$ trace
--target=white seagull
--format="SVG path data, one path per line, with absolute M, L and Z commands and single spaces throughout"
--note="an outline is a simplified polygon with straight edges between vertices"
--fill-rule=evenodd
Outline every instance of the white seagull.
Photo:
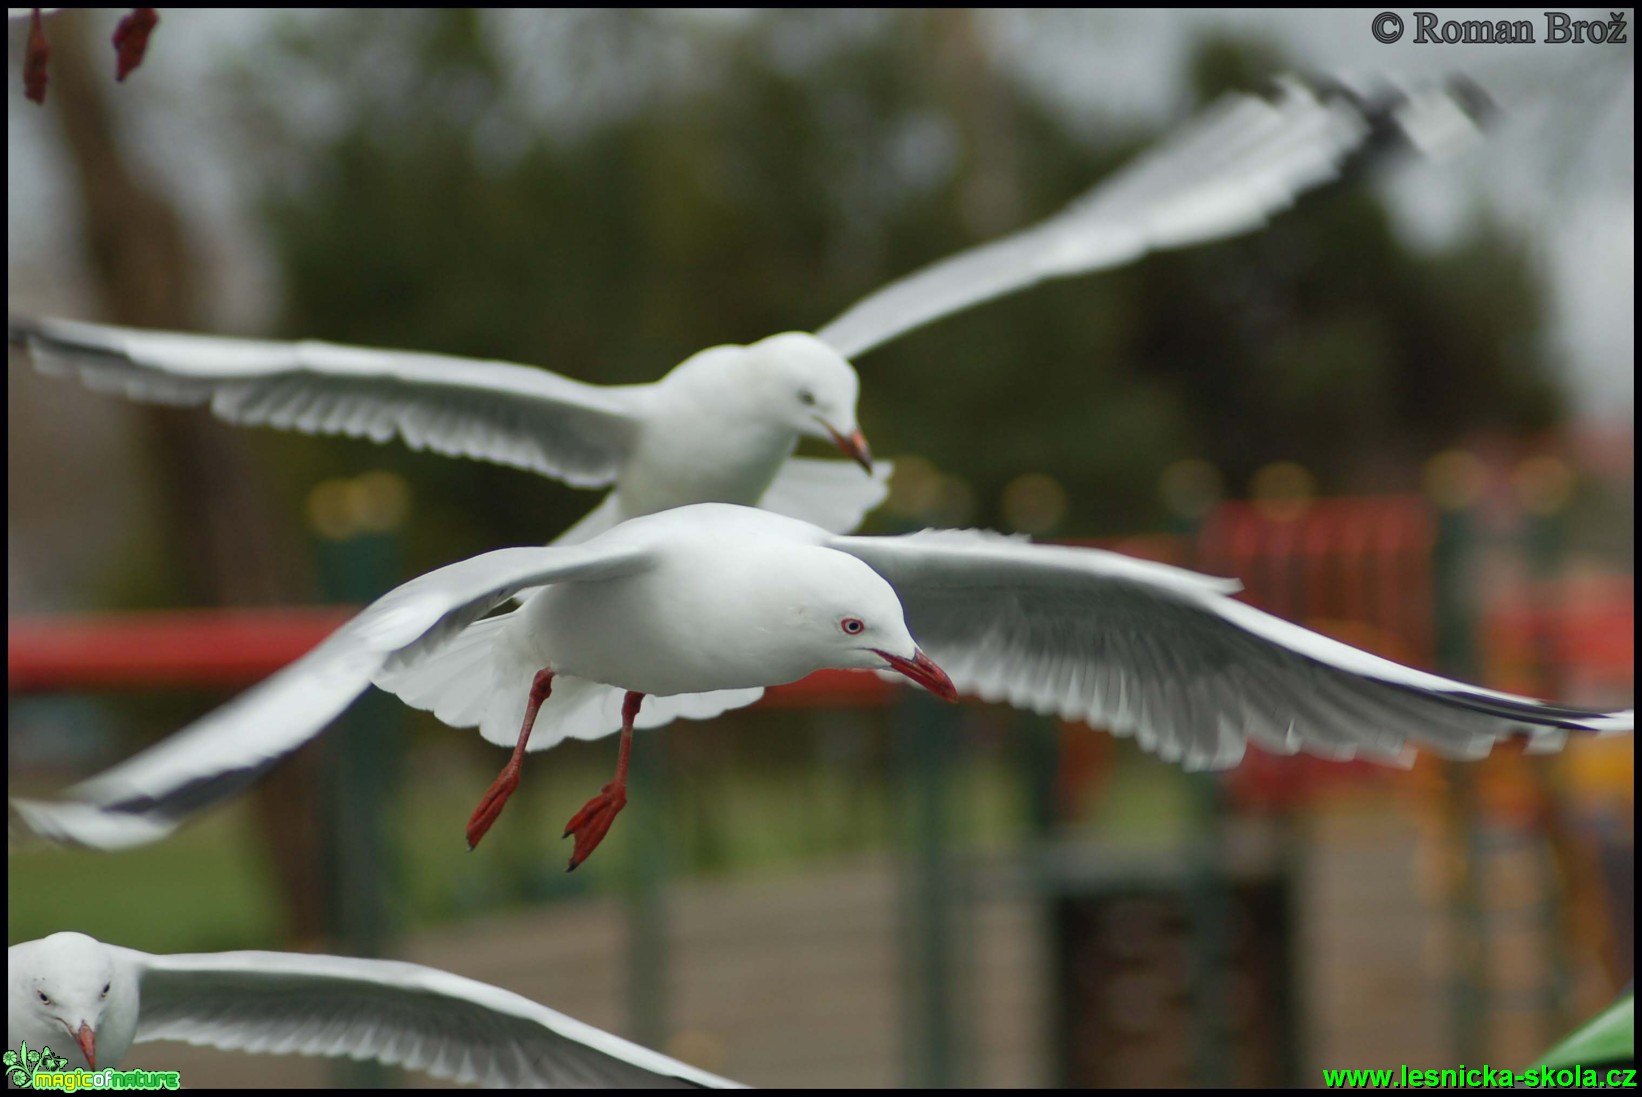
M 1239 584 L 1099 550 L 1048 545 L 977 531 L 932 531 L 893 537 L 839 536 L 812 524 L 751 508 L 709 502 L 632 519 L 580 545 L 501 549 L 444 567 L 392 590 L 297 661 L 180 733 L 51 801 L 12 800 L 12 830 L 70 843 L 111 849 L 155 840 L 202 807 L 221 801 L 320 732 L 372 682 L 455 727 L 478 726 L 485 739 L 515 749 L 467 825 L 470 847 L 485 834 L 518 784 L 524 754 L 568 739 L 622 732 L 615 778 L 570 820 L 573 870 L 600 841 L 624 803 L 633 728 L 708 716 L 755 701 L 765 686 L 791 682 L 824 667 L 894 671 L 950 700 L 958 690 L 1132 735 L 1146 749 L 1193 769 L 1233 766 L 1251 739 L 1269 751 L 1405 761 L 1411 739 L 1447 757 L 1476 758 L 1519 729 L 1536 749 L 1558 749 L 1569 733 L 1629 730 L 1633 715 L 1566 708 L 1468 685 L 1406 667 L 1304 629 L 1228 597 Z M 481 619 L 492 607 L 529 588 L 539 588 L 512 612 Z
M 8 1048 L 50 1049 L 70 1070 L 118 1067 L 134 1042 L 170 1040 L 231 1050 L 368 1059 L 464 1083 L 500 1088 L 744 1087 L 651 1051 L 494 986 L 412 963 L 310 954 L 256 951 L 161 955 L 106 944 L 79 932 L 63 932 L 8 947 Z
M 588 488 L 614 485 L 604 502 L 558 540 L 573 544 L 630 517 L 691 503 L 713 501 L 755 505 L 842 532 L 852 529 L 886 493 L 887 466 L 865 479 L 842 462 L 792 457 L 802 436 L 830 440 L 871 472 L 871 455 L 857 423 L 858 379 L 850 359 L 931 321 L 1042 281 L 1121 266 L 1155 250 L 1205 243 L 1257 229 L 1304 193 L 1400 147 L 1434 155 L 1473 135 L 1489 108 L 1485 94 L 1465 82 L 1408 90 L 1381 87 L 1362 95 L 1334 82 L 1311 86 L 1291 77 L 1278 82 L 1273 96 L 1227 95 L 1172 138 L 1133 161 L 1049 220 L 925 268 L 870 295 L 814 334 L 788 331 L 745 346 L 716 346 L 693 355 L 655 383 L 621 386 L 589 385 L 534 367 L 432 354 L 360 348 L 313 341 L 273 342 L 155 332 L 63 320 L 10 318 L 9 339 L 27 346 L 41 372 L 78 378 L 90 387 L 156 403 L 203 404 L 228 421 L 387 441 L 397 435 L 413 448 L 501 463 Z

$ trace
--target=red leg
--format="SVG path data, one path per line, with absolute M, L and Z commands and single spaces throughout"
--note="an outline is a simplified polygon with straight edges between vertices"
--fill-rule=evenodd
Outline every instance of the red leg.
M 544 668 L 537 673 L 533 680 L 523 721 L 515 749 L 509 761 L 484 795 L 467 824 L 466 835 L 470 851 L 474 849 L 499 816 L 508 799 L 518 786 L 524 756 L 537 713 L 541 705 L 551 694 L 551 685 L 554 674 L 550 668 Z
M 622 712 L 623 723 L 615 778 L 567 822 L 564 837 L 575 835 L 574 848 L 566 871 L 573 871 L 601 842 L 618 814 L 627 802 L 626 785 L 634 722 L 645 694 L 630 691 L 625 694 Z

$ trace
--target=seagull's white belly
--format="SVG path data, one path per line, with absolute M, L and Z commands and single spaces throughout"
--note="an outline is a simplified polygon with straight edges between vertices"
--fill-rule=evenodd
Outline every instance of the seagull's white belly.
M 735 420 L 715 422 L 693 418 L 654 423 L 643 433 L 622 472 L 616 489 L 624 519 L 699 502 L 720 502 L 756 506 L 796 446 L 796 436 L 789 431 Z
M 658 696 L 766 686 L 794 681 L 819 668 L 813 662 L 784 649 L 780 639 L 782 610 L 766 611 L 756 623 L 747 620 L 734 593 L 722 598 L 718 589 L 681 586 L 662 568 L 642 575 L 599 582 L 569 583 L 548 587 L 521 610 L 527 637 L 540 664 L 565 674 L 620 688 Z

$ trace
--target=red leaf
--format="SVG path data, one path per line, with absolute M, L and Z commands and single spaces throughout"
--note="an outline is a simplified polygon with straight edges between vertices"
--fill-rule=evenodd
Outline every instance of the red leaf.
M 122 19 L 116 28 L 112 40 L 117 52 L 117 81 L 123 81 L 127 75 L 141 64 L 147 47 L 150 34 L 159 21 L 156 10 L 152 8 L 134 8 L 131 13 Z
M 40 8 L 33 8 L 24 59 L 23 74 L 26 97 L 39 104 L 44 104 L 47 80 L 47 64 L 50 52 L 50 48 L 43 31 Z

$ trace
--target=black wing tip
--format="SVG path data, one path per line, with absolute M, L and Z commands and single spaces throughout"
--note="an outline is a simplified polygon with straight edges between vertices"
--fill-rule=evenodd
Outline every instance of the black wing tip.
M 1572 707 L 1534 699 L 1506 700 L 1456 691 L 1432 691 L 1413 686 L 1397 685 L 1400 689 L 1455 707 L 1511 723 L 1523 732 L 1522 737 L 1531 738 L 1537 729 L 1596 735 L 1611 734 L 1625 730 L 1627 721 L 1633 722 L 1632 709 L 1612 711 Z
M 1420 152 L 1420 147 L 1410 134 L 1418 122 L 1418 94 L 1439 91 L 1481 132 L 1493 129 L 1504 113 L 1495 98 L 1475 80 L 1462 73 L 1451 73 L 1438 80 L 1401 81 L 1379 74 L 1360 80 L 1348 80 L 1345 76 L 1326 72 L 1304 72 L 1271 77 L 1259 92 L 1273 102 L 1283 97 L 1295 81 L 1323 101 L 1344 102 L 1362 117 L 1369 130 L 1360 147 L 1341 165 L 1341 177 L 1358 175 L 1381 162 Z
M 1496 99 L 1485 89 L 1469 76 L 1455 73 L 1447 77 L 1443 85 L 1454 101 L 1478 127 L 1485 130 L 1493 128 L 1503 116 L 1503 110 Z

